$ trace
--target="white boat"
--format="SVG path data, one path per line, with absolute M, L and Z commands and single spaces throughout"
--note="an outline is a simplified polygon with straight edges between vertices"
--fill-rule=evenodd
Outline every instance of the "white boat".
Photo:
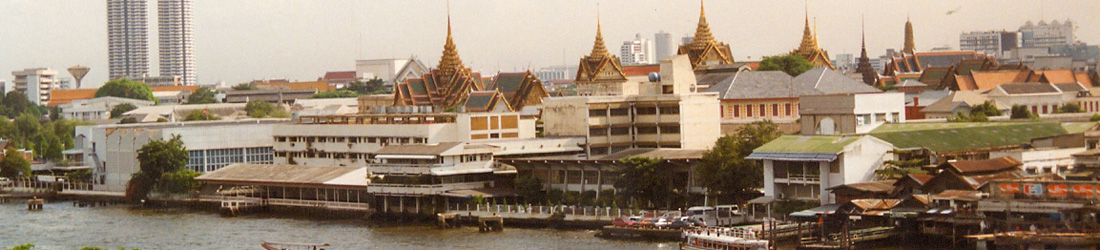
M 725 227 L 746 223 L 746 217 L 742 214 L 737 205 L 720 205 L 715 207 L 703 206 L 699 206 L 688 208 L 687 215 L 689 217 L 694 221 L 704 222 L 702 223 L 708 227 Z
M 734 228 L 697 228 L 686 230 L 682 233 L 683 239 L 680 245 L 680 250 L 770 250 L 771 244 L 769 241 L 756 238 L 756 233 L 749 230 Z

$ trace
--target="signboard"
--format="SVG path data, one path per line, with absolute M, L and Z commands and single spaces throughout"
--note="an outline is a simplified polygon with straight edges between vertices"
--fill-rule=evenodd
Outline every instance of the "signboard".
M 1024 191 L 1025 194 L 1032 195 L 1042 195 L 1043 193 L 1043 186 L 1042 184 L 1034 183 L 1025 183 L 1027 184 L 1022 184 Z
M 1068 191 L 1067 184 L 1048 184 L 1047 187 L 1048 194 L 1053 197 L 1064 197 L 1066 196 Z
M 1017 183 L 1002 183 L 999 185 L 999 189 L 1000 193 L 1005 194 L 1014 194 L 1019 193 L 1019 184 Z
M 1076 184 L 1072 185 L 1072 193 L 1074 196 L 1081 197 L 1091 197 L 1095 195 L 1095 189 L 1093 185 L 1081 184 Z

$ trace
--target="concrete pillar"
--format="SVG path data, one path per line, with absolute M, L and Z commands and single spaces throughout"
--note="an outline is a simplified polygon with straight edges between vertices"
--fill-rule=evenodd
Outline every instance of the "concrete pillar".
M 383 212 L 388 213 L 388 197 L 386 196 L 382 196 L 383 200 Z
M 417 197 L 415 198 L 416 206 L 415 204 L 416 213 L 420 214 L 420 198 L 422 197 Z
M 764 160 L 763 163 L 764 187 L 765 191 L 765 196 L 769 196 L 778 198 L 776 193 L 776 189 L 774 179 L 774 161 L 770 160 Z
M 398 197 L 399 199 L 399 210 L 402 214 L 403 213 L 405 212 L 404 205 L 404 197 Z

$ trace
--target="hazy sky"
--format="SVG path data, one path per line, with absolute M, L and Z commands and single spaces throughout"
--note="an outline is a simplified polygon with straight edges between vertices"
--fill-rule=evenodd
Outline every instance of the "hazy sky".
M 193 0 L 196 64 L 200 84 L 222 81 L 233 83 L 265 78 L 316 79 L 327 71 L 352 70 L 356 59 L 417 57 L 433 68 L 438 61 L 446 33 L 446 0 Z M 858 54 L 861 16 L 866 16 L 867 46 L 872 57 L 883 54 L 886 48 L 899 48 L 903 42 L 903 27 L 907 14 L 913 20 L 918 51 L 946 45 L 957 49 L 959 32 L 986 30 L 1015 30 L 1029 20 L 1073 20 L 1078 27 L 1077 39 L 1092 44 L 1100 43 L 1100 0 L 1053 1 L 985 0 L 917 1 L 833 1 L 809 0 L 811 22 L 816 18 L 820 45 L 834 55 L 846 53 Z M 485 74 L 575 63 L 592 48 L 597 11 L 597 0 L 452 0 L 451 5 L 454 38 L 465 65 Z M 85 87 L 95 87 L 107 80 L 106 4 L 104 0 L 0 0 L 0 79 L 12 80 L 11 71 L 32 67 L 51 67 L 60 71 L 79 63 L 92 69 L 84 81 Z M 708 0 L 706 6 L 708 21 L 716 39 L 730 44 L 736 60 L 758 60 L 763 56 L 784 53 L 796 48 L 802 35 L 804 0 Z M 660 30 L 671 33 L 675 39 L 693 34 L 698 20 L 699 2 L 691 0 L 601 0 L 599 4 L 605 40 L 612 51 L 639 33 L 650 40 Z M 149 0 L 150 75 L 157 75 L 155 0 Z

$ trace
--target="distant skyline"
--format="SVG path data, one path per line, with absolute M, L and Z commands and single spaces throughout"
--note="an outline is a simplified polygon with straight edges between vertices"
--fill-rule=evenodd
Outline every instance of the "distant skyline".
M 265 78 L 287 78 L 293 80 L 315 80 L 327 71 L 354 70 L 356 59 L 417 57 L 433 68 L 438 63 L 446 33 L 446 0 L 374 1 L 334 0 L 194 0 L 194 45 L 199 84 L 224 81 L 230 84 Z M 1077 40 L 1100 45 L 1100 29 L 1100 17 L 1093 12 L 1100 8 L 1100 1 L 1086 0 L 1064 1 L 913 1 L 781 1 L 706 0 L 707 20 L 716 39 L 729 43 L 736 61 L 757 60 L 764 56 L 786 53 L 797 46 L 803 32 L 804 6 L 808 4 L 811 23 L 816 21 L 820 45 L 834 55 L 859 52 L 861 15 L 866 18 L 868 52 L 872 56 L 882 55 L 887 48 L 901 48 L 906 15 L 912 19 L 918 52 L 945 45 L 957 49 L 959 33 L 970 31 L 1003 30 L 1015 31 L 1027 21 L 1073 20 L 1077 25 Z M 570 65 L 590 51 L 596 29 L 596 0 L 539 1 L 531 0 L 451 0 L 454 39 L 465 65 L 486 75 L 558 65 Z M 79 63 L 92 69 L 83 82 L 87 88 L 97 87 L 108 79 L 106 1 L 42 0 L 0 0 L 0 57 L 0 78 L 10 83 L 12 71 L 33 67 L 50 67 L 61 72 Z M 640 33 L 648 40 L 661 29 L 671 34 L 674 42 L 693 34 L 698 20 L 699 2 L 678 0 L 600 0 L 599 5 L 604 38 L 612 48 Z M 158 39 L 151 35 L 149 51 L 156 51 Z M 152 63 L 148 72 L 160 72 L 159 67 Z M 160 59 L 151 53 L 150 63 Z M 157 2 L 150 0 L 150 10 Z

